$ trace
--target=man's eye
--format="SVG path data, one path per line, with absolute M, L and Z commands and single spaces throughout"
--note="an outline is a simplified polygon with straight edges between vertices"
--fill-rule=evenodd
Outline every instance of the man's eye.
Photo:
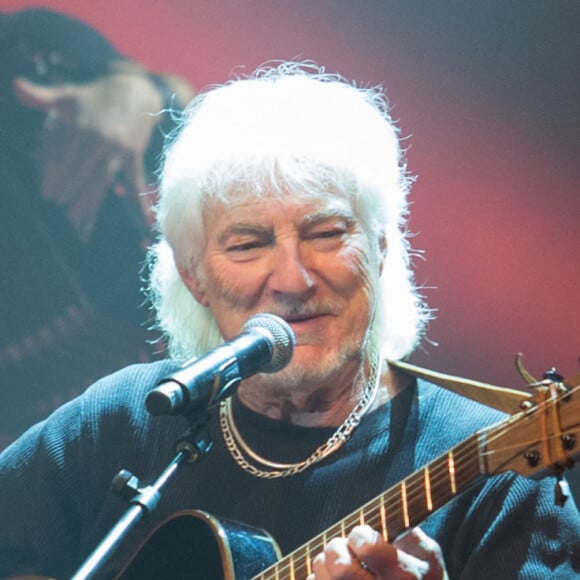
M 259 241 L 249 241 L 251 242 L 238 243 L 228 246 L 227 251 L 230 252 L 244 252 L 263 247 L 265 244 Z
M 344 229 L 332 229 L 330 230 L 323 230 L 314 232 L 314 237 L 317 238 L 324 238 L 322 239 L 340 237 L 346 233 Z

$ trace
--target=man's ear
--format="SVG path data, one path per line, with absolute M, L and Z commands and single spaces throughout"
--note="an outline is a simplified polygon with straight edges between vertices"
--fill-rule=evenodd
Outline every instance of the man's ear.
M 198 269 L 192 265 L 188 267 L 182 264 L 177 264 L 178 271 L 182 280 L 190 292 L 201 305 L 207 307 L 209 306 L 209 302 L 207 298 L 205 285 L 202 279 L 199 275 Z

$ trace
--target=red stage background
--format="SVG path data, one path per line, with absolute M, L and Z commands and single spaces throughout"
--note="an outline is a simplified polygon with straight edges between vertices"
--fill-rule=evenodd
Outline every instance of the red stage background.
M 178 72 L 199 88 L 226 80 L 234 69 L 250 71 L 267 60 L 300 57 L 314 60 L 332 70 L 366 83 L 384 85 L 405 138 L 410 170 L 419 176 L 413 191 L 412 223 L 414 247 L 425 250 L 425 259 L 416 261 L 417 277 L 438 317 L 430 326 L 429 338 L 439 345 L 425 343 L 411 361 L 437 369 L 507 386 L 521 386 L 512 361 L 516 352 L 523 350 L 527 367 L 537 376 L 553 364 L 565 375 L 577 374 L 580 351 L 580 227 L 580 3 L 573 0 L 463 2 L 459 1 L 314 0 L 47 0 L 41 3 L 22 0 L 0 0 L 0 8 L 7 10 L 43 5 L 81 18 L 105 34 L 121 51 L 153 68 Z

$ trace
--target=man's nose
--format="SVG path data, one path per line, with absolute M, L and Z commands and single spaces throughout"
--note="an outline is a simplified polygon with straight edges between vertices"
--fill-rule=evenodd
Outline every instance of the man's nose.
M 301 249 L 299 243 L 285 243 L 278 246 L 272 256 L 271 271 L 269 282 L 271 290 L 278 293 L 299 296 L 311 294 L 315 285 L 312 273 L 309 267 L 309 261 L 307 251 Z

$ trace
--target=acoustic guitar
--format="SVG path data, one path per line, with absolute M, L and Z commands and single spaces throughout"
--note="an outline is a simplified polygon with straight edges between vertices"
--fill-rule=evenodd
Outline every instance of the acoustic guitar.
M 202 511 L 186 510 L 173 514 L 151 533 L 119 575 L 122 580 L 166 579 L 213 580 L 303 580 L 311 572 L 313 559 L 333 537 L 346 535 L 354 525 L 367 524 L 378 530 L 386 541 L 393 540 L 407 530 L 415 526 L 481 478 L 511 470 L 527 477 L 551 468 L 558 475 L 572 466 L 580 454 L 578 443 L 580 436 L 580 375 L 562 383 L 546 383 L 535 395 L 524 402 L 524 409 L 498 424 L 478 432 L 378 496 L 283 558 L 274 540 L 266 532 L 214 517 Z M 561 481 L 557 485 L 561 503 L 566 500 L 566 483 Z

